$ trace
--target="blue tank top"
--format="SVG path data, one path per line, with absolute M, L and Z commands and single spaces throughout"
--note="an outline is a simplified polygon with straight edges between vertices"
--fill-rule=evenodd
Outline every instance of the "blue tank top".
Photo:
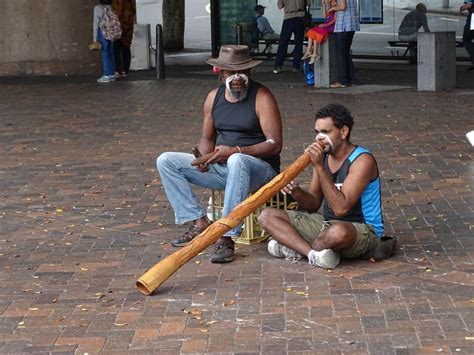
M 243 101 L 232 103 L 225 98 L 225 85 L 221 85 L 218 89 L 213 103 L 212 112 L 212 116 L 213 124 L 217 132 L 216 145 L 238 146 L 243 147 L 260 143 L 267 140 L 262 130 L 259 119 L 256 112 L 256 95 L 261 85 L 250 79 L 247 97 Z M 280 155 L 260 158 L 269 163 L 278 174 L 280 167 Z
M 360 198 L 350 211 L 344 217 L 336 217 L 333 211 L 325 199 L 323 203 L 324 220 L 341 220 L 351 222 L 364 223 L 373 227 L 377 236 L 382 237 L 384 232 L 384 228 L 381 204 L 381 190 L 380 179 L 377 167 L 377 177 L 369 183 L 363 192 Z M 362 147 L 357 146 L 344 162 L 338 171 L 332 174 L 332 180 L 339 190 L 349 172 L 351 164 L 362 154 L 371 154 L 368 150 Z M 331 173 L 328 164 L 328 156 L 326 155 L 324 164 L 326 169 Z

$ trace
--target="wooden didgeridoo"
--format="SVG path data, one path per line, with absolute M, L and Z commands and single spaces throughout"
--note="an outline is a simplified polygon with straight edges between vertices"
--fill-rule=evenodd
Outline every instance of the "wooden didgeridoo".
M 164 282 L 182 266 L 210 245 L 214 243 L 228 231 L 236 227 L 244 219 L 277 193 L 310 164 L 311 160 L 310 156 L 305 153 L 278 175 L 252 195 L 238 205 L 225 217 L 221 218 L 212 224 L 205 230 L 184 247 L 160 261 L 151 268 L 137 280 L 136 286 L 141 293 L 145 295 L 150 295 Z

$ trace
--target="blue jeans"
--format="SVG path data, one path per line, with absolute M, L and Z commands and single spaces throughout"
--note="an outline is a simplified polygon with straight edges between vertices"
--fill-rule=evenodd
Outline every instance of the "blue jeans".
M 175 152 L 166 152 L 157 157 L 157 166 L 166 195 L 174 211 L 176 224 L 182 224 L 189 221 L 193 221 L 206 216 L 206 211 L 199 205 L 198 200 L 192 190 L 191 184 L 211 189 L 225 190 L 222 216 L 228 215 L 237 205 L 248 197 L 249 193 L 258 189 L 273 178 L 276 174 L 273 168 L 267 162 L 255 157 L 239 153 L 233 154 L 228 158 L 227 164 L 210 164 L 208 172 L 201 172 L 190 164 L 195 158 L 191 154 Z M 240 225 L 235 229 L 228 231 L 225 236 L 235 236 L 240 235 L 242 226 Z
M 355 33 L 353 30 L 348 32 L 339 32 L 335 33 L 336 43 L 336 50 L 337 54 L 336 58 L 337 64 L 338 81 L 342 84 L 346 85 L 349 84 L 357 84 L 355 73 L 355 68 L 353 64 L 351 53 L 351 47 L 353 39 Z
M 114 75 L 115 71 L 114 51 L 113 42 L 104 38 L 102 32 L 99 27 L 98 32 L 98 40 L 101 45 L 102 64 L 103 68 L 103 75 L 108 76 Z
M 303 20 L 302 17 L 295 17 L 283 21 L 282 27 L 280 35 L 280 39 L 275 61 L 274 68 L 280 67 L 283 65 L 287 52 L 289 42 L 291 38 L 292 33 L 294 33 L 294 40 L 293 63 L 293 67 L 299 69 L 303 50 L 304 30 Z

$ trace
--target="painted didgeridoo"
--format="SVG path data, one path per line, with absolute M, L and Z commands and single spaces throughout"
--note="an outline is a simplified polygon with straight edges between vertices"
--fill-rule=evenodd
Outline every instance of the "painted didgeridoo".
M 238 226 L 244 219 L 277 193 L 292 180 L 310 164 L 311 160 L 310 156 L 304 153 L 295 161 L 282 172 L 261 188 L 258 191 L 235 207 L 226 217 L 221 218 L 213 223 L 205 230 L 184 247 L 163 259 L 153 266 L 137 280 L 136 286 L 141 293 L 145 295 L 150 295 L 182 266 L 210 245 L 214 243 L 228 231 Z

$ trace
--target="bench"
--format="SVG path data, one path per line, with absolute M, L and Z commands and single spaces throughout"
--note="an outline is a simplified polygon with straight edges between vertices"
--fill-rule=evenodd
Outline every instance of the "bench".
M 409 51 L 414 51 L 417 47 L 417 42 L 415 41 L 388 41 L 388 44 L 392 47 L 406 48 L 405 52 L 403 53 L 402 57 L 405 57 Z M 459 48 L 465 47 L 464 46 L 462 41 L 456 41 L 456 47 Z
M 258 223 L 258 216 L 263 209 L 267 207 L 279 208 L 287 210 L 299 208 L 296 202 L 290 200 L 287 195 L 278 193 L 259 208 L 244 219 L 241 235 L 237 238 L 234 239 L 235 243 L 248 245 L 258 243 L 266 240 L 270 236 Z M 209 204 L 211 216 L 214 221 L 222 217 L 222 211 L 224 199 L 224 191 L 220 190 L 211 190 Z
M 252 48 L 252 54 L 257 55 L 261 55 L 269 57 L 277 55 L 274 53 L 266 52 L 269 50 L 270 46 L 274 45 L 278 46 L 280 41 L 279 39 L 266 39 L 260 38 L 257 45 Z M 290 45 L 294 45 L 294 39 L 290 39 L 289 44 Z M 303 46 L 307 46 L 308 42 L 306 39 L 303 42 Z M 261 52 L 259 49 L 261 44 L 265 47 L 264 48 Z M 291 52 L 286 55 L 291 55 Z

